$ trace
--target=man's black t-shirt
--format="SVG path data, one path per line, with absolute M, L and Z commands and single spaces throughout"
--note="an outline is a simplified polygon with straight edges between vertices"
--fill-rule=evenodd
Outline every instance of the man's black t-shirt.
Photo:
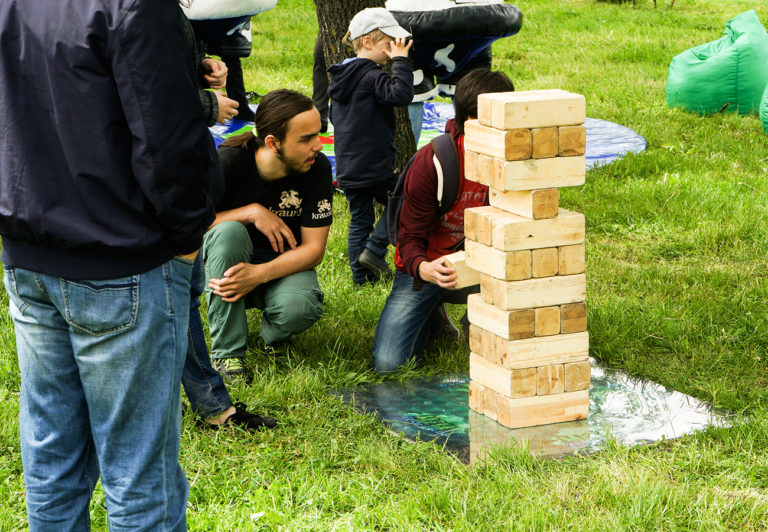
M 314 163 L 308 172 L 302 174 L 293 172 L 283 178 L 272 181 L 266 181 L 260 176 L 255 160 L 255 149 L 250 142 L 248 147 L 225 147 L 218 149 L 225 185 L 224 196 L 216 203 L 216 211 L 220 212 L 255 203 L 260 204 L 282 219 L 291 230 L 299 245 L 301 241 L 301 227 L 323 227 L 331 224 L 333 191 L 331 166 L 328 160 L 322 153 L 318 153 Z M 272 248 L 269 240 L 250 223 L 247 230 L 255 248 Z

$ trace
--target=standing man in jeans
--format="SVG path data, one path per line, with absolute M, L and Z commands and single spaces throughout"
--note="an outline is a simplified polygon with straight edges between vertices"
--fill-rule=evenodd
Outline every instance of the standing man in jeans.
M 185 46 L 176 0 L 3 0 L 0 4 L 0 188 L 0 229 L 5 286 L 15 327 L 21 383 L 19 425 L 30 531 L 89 530 L 89 499 L 101 475 L 111 530 L 184 530 L 188 484 L 178 462 L 180 430 L 180 377 L 186 353 L 191 266 L 214 214 L 206 189 L 219 172 Z

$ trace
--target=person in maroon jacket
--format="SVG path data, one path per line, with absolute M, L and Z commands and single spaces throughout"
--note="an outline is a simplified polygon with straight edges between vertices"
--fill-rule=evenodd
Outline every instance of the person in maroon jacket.
M 477 117 L 477 96 L 484 93 L 514 91 L 513 83 L 503 72 L 477 68 L 462 78 L 456 87 L 455 102 L 456 118 L 446 123 L 446 130 L 456 142 L 461 175 L 457 197 L 452 207 L 442 216 L 438 215 L 436 196 L 437 178 L 431 145 L 424 146 L 416 155 L 406 176 L 395 260 L 397 271 L 392 288 L 377 325 L 373 348 L 374 370 L 379 373 L 392 372 L 410 360 L 419 356 L 425 344 L 443 331 L 447 317 L 442 304 L 451 297 L 451 290 L 456 284 L 456 271 L 444 263 L 445 256 L 463 247 L 464 231 L 464 209 L 488 204 L 488 190 L 486 186 L 465 179 L 463 174 L 464 162 L 464 121 Z

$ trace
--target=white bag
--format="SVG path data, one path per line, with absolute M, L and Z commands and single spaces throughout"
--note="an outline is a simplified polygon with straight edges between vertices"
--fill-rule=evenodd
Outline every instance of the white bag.
M 271 9 L 276 6 L 278 0 L 191 0 L 188 7 L 182 4 L 182 8 L 189 20 L 211 20 L 231 18 L 246 16 L 252 16 Z

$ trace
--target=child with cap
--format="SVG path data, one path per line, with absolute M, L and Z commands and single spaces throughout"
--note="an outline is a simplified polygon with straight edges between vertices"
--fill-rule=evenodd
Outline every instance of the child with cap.
M 351 21 L 343 41 L 352 47 L 357 55 L 327 69 L 333 77 L 328 92 L 331 99 L 331 119 L 334 129 L 334 148 L 338 183 L 348 199 L 351 217 L 348 238 L 348 254 L 355 286 L 393 275 L 386 261 L 388 241 L 385 214 L 375 223 L 374 200 L 386 205 L 387 194 L 395 185 L 395 117 L 393 107 L 409 105 L 413 97 L 413 80 L 412 67 L 407 57 L 413 41 L 405 41 L 411 35 L 398 24 L 392 14 L 383 8 L 367 8 L 356 14 Z M 382 68 L 389 58 L 392 62 L 392 75 L 387 74 Z

